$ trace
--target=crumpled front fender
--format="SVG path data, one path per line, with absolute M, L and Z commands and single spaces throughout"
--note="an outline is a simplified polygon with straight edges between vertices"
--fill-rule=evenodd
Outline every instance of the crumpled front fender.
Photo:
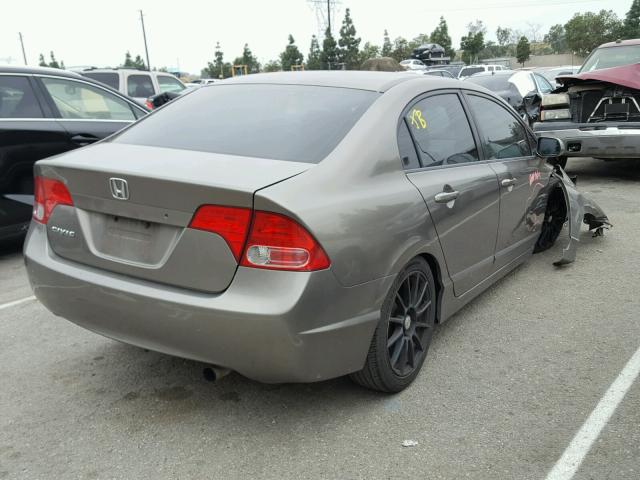
M 556 166 L 551 176 L 559 179 L 559 184 L 563 190 L 567 207 L 568 224 L 569 232 L 569 242 L 563 250 L 562 258 L 554 263 L 555 266 L 560 266 L 575 262 L 577 246 L 580 241 L 579 236 L 582 223 L 587 224 L 590 231 L 594 231 L 593 236 L 602 236 L 604 231 L 612 226 L 603 210 L 592 200 L 577 190 L 576 186 L 561 167 Z

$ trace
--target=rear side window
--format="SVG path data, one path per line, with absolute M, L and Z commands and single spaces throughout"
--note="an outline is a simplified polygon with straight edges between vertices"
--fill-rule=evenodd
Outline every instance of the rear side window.
M 177 101 L 172 102 L 134 126 L 114 138 L 113 142 L 210 152 L 233 155 L 312 163 L 318 163 L 334 149 L 373 102 L 379 97 L 379 92 L 342 88 L 296 85 L 236 84 L 222 83 L 196 90 Z
M 483 72 L 485 71 L 483 67 L 471 67 L 467 68 L 463 68 L 460 73 L 459 77 L 467 77 L 472 75 L 476 73 Z
M 142 97 L 146 98 L 155 95 L 153 84 L 150 76 L 145 74 L 135 74 L 127 76 L 127 92 L 130 97 Z
M 420 168 L 420 164 L 415 147 L 408 128 L 405 121 L 403 120 L 400 125 L 398 133 L 398 143 L 400 155 L 402 162 L 403 168 L 410 169 Z
M 157 78 L 158 83 L 160 92 L 179 92 L 185 89 L 185 86 L 177 79 L 173 77 L 164 75 L 159 75 Z
M 83 75 L 87 77 L 100 82 L 116 90 L 119 90 L 119 76 L 117 73 L 101 72 L 84 72 Z
M 531 149 L 525 129 L 519 121 L 505 108 L 490 100 L 470 94 L 467 98 L 480 132 L 480 136 L 487 159 L 505 159 L 523 157 L 532 155 Z
M 18 76 L 0 76 L 0 118 L 43 118 L 43 113 L 38 103 L 29 81 L 26 77 Z
M 55 104 L 63 119 L 89 119 L 112 120 L 130 121 L 135 119 L 132 109 L 125 101 L 105 90 L 88 84 L 71 80 L 43 77 L 42 81 Z
M 478 154 L 474 139 L 465 113 L 459 99 L 456 94 L 444 94 L 426 98 L 413 105 L 406 113 L 405 119 L 420 150 L 423 167 L 459 164 L 478 160 Z

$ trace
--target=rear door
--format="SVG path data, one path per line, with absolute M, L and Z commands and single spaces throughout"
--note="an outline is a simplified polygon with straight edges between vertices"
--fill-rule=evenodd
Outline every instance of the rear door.
M 496 173 L 487 163 L 479 162 L 479 155 L 475 137 L 458 93 L 454 91 L 424 96 L 409 105 L 400 124 L 399 142 L 410 136 L 416 143 L 419 166 L 412 168 L 416 163 L 408 154 L 403 154 L 403 161 L 408 169 L 408 178 L 421 192 L 437 231 L 444 254 L 449 275 L 453 282 L 456 296 L 462 295 L 491 274 L 494 269 L 494 254 L 499 220 L 499 189 Z
M 149 73 L 138 73 L 128 74 L 126 77 L 126 94 L 140 104 L 144 104 L 146 99 L 158 93 L 159 93 L 157 88 L 154 84 L 153 79 Z
M 59 122 L 67 133 L 67 142 L 68 150 L 91 144 L 108 136 L 124 128 L 144 114 L 142 110 L 104 88 L 84 81 L 66 78 L 41 76 L 38 79 Z
M 33 166 L 36 161 L 67 150 L 66 132 L 52 117 L 51 113 L 43 99 L 39 96 L 32 77 L 28 75 L 0 74 L 0 238 L 17 233 L 28 224 L 31 214 L 33 195 Z
M 500 185 L 500 223 L 496 249 L 496 270 L 531 251 L 539 234 L 539 223 L 535 217 L 534 206 L 540 190 L 548 179 L 542 178 L 544 161 L 535 155 L 532 138 L 521 121 L 510 108 L 483 94 L 467 93 L 466 100 L 477 125 L 483 155 L 497 174 Z

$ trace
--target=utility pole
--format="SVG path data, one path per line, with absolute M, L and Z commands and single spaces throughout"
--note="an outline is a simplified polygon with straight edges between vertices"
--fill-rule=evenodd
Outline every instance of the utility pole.
M 142 27 L 143 37 L 144 41 L 146 58 L 147 62 L 147 70 L 151 70 L 150 66 L 148 50 L 146 35 L 144 22 L 144 18 L 142 10 L 139 10 L 140 14 L 140 18 Z
M 23 56 L 23 58 L 25 66 L 28 65 L 25 51 L 23 39 L 22 34 L 23 33 L 19 32 L 19 37 L 21 45 Z
M 330 33 L 331 31 L 331 0 L 327 0 L 327 13 L 328 29 Z

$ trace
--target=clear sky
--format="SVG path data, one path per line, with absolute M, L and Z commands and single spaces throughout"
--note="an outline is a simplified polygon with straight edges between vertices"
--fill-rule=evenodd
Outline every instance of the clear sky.
M 67 67 L 77 65 L 116 66 L 122 62 L 126 51 L 145 56 L 138 11 L 142 9 L 145 15 L 150 61 L 153 67 L 179 67 L 183 71 L 198 73 L 213 56 L 216 41 L 220 41 L 226 60 L 230 61 L 241 54 L 244 43 L 248 43 L 253 52 L 262 63 L 276 58 L 286 45 L 288 34 L 292 34 L 305 57 L 308 51 L 311 35 L 318 32 L 315 12 L 307 0 L 193 0 L 183 2 L 160 0 L 111 0 L 107 2 L 92 0 L 3 0 L 0 10 L 0 63 L 23 64 L 17 32 L 23 33 L 28 63 L 36 64 L 39 53 L 54 51 L 58 59 L 63 59 Z M 460 37 L 465 34 L 466 24 L 477 19 L 483 20 L 487 27 L 489 39 L 495 39 L 495 28 L 500 25 L 529 32 L 532 25 L 540 25 L 540 37 L 554 24 L 566 22 L 577 12 L 611 9 L 622 19 L 633 0 L 388 0 L 342 0 L 338 6 L 338 28 L 346 8 L 350 8 L 357 31 L 362 40 L 381 45 L 384 28 L 388 29 L 392 39 L 399 35 L 410 39 L 421 33 L 431 33 L 442 14 L 447 20 L 455 48 L 459 48 Z

